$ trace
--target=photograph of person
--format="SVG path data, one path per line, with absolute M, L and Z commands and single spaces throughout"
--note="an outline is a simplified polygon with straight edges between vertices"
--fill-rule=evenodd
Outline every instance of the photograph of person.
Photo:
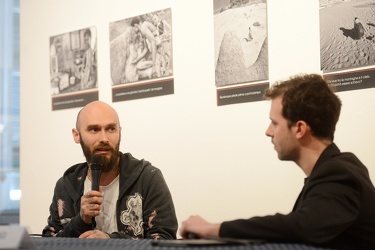
M 214 16 L 214 38 L 215 60 L 215 83 L 217 87 L 220 87 L 228 85 L 245 83 L 264 80 L 268 80 L 268 55 L 267 24 L 267 0 L 251 0 L 247 1 L 231 0 L 213 0 Z
M 110 49 L 111 71 L 112 85 L 132 83 L 140 81 L 173 76 L 172 42 L 171 9 L 165 9 L 110 23 Z
M 96 29 L 94 26 L 89 28 L 83 29 L 50 37 L 50 74 L 51 94 L 54 95 L 62 94 L 96 88 L 97 88 L 97 74 Z
M 321 70 L 324 72 L 329 72 L 373 65 L 375 62 L 375 23 L 373 7 L 375 3 L 375 0 L 320 0 L 320 40 L 321 62 Z

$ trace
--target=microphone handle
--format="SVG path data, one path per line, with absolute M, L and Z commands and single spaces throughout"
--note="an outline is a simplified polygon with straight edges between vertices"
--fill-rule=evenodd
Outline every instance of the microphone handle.
M 99 169 L 91 169 L 92 188 L 92 190 L 99 191 L 100 178 L 101 174 L 101 170 Z M 92 217 L 92 228 L 94 231 L 96 224 L 95 217 Z
M 101 170 L 97 169 L 91 169 L 92 188 L 92 190 L 99 191 L 100 178 L 101 174 Z

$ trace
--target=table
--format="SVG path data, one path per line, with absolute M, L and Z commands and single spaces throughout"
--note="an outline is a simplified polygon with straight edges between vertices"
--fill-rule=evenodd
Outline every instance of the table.
M 195 245 L 193 246 L 189 245 L 169 246 L 155 245 L 155 240 L 140 240 L 118 239 L 90 239 L 68 238 L 57 238 L 31 237 L 35 250 L 89 250 L 143 250 L 192 250 L 190 249 L 199 250 L 322 250 L 325 248 L 319 248 L 300 244 L 272 243 L 253 243 L 245 245 L 244 244 L 226 245 L 221 244 L 215 245 Z

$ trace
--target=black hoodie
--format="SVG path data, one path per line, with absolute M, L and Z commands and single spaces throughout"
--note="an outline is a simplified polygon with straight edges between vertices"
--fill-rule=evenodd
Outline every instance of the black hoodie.
M 129 152 L 124 154 L 120 152 L 120 160 L 119 195 L 116 207 L 117 226 L 118 231 L 110 234 L 110 238 L 153 239 L 176 239 L 176 234 L 178 226 L 175 210 L 171 194 L 160 170 L 152 165 L 148 161 L 135 159 Z M 54 190 L 54 194 L 52 202 L 50 206 L 50 215 L 48 218 L 48 224 L 43 230 L 42 235 L 46 237 L 54 236 L 59 237 L 78 237 L 83 233 L 93 228 L 91 224 L 86 224 L 79 215 L 81 198 L 84 190 L 84 182 L 87 175 L 88 165 L 86 162 L 71 166 L 57 182 Z

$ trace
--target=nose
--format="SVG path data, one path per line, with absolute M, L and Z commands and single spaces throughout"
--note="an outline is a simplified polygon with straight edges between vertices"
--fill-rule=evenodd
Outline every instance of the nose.
M 272 137 L 271 123 L 266 130 L 265 132 L 266 136 L 271 137 Z
M 100 134 L 100 139 L 99 137 L 100 142 L 108 143 L 108 141 L 109 141 L 105 130 L 102 130 Z

